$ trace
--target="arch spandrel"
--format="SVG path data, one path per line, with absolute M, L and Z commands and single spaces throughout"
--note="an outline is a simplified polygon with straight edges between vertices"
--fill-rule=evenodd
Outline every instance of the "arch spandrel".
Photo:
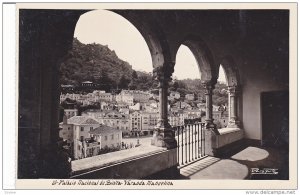
M 238 72 L 238 70 L 234 61 L 232 57 L 228 56 L 224 58 L 223 58 L 221 62 L 221 64 L 224 70 L 227 83 L 228 86 L 240 86 L 240 80 Z
M 141 34 L 146 42 L 151 54 L 153 68 L 162 67 L 166 64 L 174 63 L 175 59 L 172 59 L 170 52 L 170 48 L 165 34 L 160 26 L 159 21 L 155 21 L 155 17 L 152 17 L 152 11 L 145 12 L 141 12 L 132 10 L 111 10 L 120 15 L 126 19 L 137 28 L 137 29 Z

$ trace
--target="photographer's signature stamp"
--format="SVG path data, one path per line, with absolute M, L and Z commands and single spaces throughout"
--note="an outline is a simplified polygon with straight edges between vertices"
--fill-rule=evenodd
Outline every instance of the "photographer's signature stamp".
M 251 174 L 262 174 L 273 175 L 277 175 L 278 173 L 278 169 L 272 168 L 251 168 Z

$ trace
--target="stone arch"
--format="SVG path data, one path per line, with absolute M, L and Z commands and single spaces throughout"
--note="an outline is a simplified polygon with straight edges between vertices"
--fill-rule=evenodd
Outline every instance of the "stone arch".
M 193 35 L 188 35 L 181 43 L 189 48 L 194 55 L 196 60 L 197 61 L 199 70 L 201 74 L 201 81 L 205 83 L 209 82 L 210 83 L 216 83 L 218 76 L 217 67 L 215 66 L 213 56 L 210 50 L 206 44 L 199 36 Z
M 153 68 L 163 67 L 166 68 L 173 68 L 172 66 L 175 60 L 171 58 L 170 49 L 166 37 L 158 22 L 156 21 L 154 16 L 153 16 L 152 12 L 143 13 L 130 11 L 131 10 L 110 10 L 123 17 L 127 20 L 140 32 L 147 44 L 151 54 Z
M 233 58 L 230 56 L 225 56 L 221 61 L 220 66 L 221 64 L 224 70 L 227 83 L 229 96 L 228 103 L 229 108 L 228 123 L 228 127 L 235 128 L 240 128 L 241 124 L 240 123 L 240 117 L 241 119 L 240 113 L 242 113 L 242 107 L 240 104 L 241 100 L 240 102 L 241 95 L 240 97 L 241 86 L 239 74 L 238 69 L 235 63 Z
M 222 65 L 222 66 L 224 70 L 227 83 L 228 86 L 240 86 L 240 79 L 237 67 L 232 57 L 231 56 L 227 56 L 223 58 L 220 65 Z

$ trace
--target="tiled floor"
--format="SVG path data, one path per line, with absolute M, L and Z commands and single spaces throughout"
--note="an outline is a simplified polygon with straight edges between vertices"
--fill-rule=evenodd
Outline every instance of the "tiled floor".
M 269 148 L 265 148 L 253 147 L 249 146 L 244 149 L 226 158 L 222 158 L 222 159 L 209 156 L 201 160 L 195 162 L 191 164 L 180 169 L 181 179 L 254 179 L 288 179 L 288 169 L 289 171 L 288 162 L 288 152 L 280 149 Z M 274 171 L 279 173 L 277 174 L 251 174 L 252 168 L 259 168 L 259 170 L 266 170 L 265 168 L 277 169 Z

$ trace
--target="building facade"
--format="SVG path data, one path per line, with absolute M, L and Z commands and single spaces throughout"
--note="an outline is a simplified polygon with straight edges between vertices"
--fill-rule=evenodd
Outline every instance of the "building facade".
M 64 109 L 64 112 L 68 119 L 74 116 L 78 116 L 78 109 L 74 108 L 76 109 Z

